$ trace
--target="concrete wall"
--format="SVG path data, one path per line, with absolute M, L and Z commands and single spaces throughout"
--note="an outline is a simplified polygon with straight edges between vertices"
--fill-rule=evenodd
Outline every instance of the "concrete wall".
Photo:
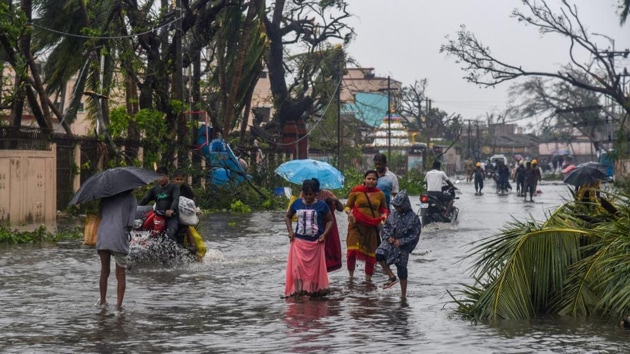
M 56 158 L 54 145 L 51 151 L 21 150 L 0 150 L 0 223 L 16 226 L 28 224 L 39 225 L 39 224 L 55 222 L 56 218 Z

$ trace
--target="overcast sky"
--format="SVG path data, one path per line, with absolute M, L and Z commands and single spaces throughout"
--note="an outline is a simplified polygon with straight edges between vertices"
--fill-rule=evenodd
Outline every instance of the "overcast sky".
M 497 88 L 481 88 L 462 79 L 464 75 L 454 58 L 439 53 L 440 46 L 447 43 L 446 36 L 454 38 L 461 25 L 465 25 L 498 58 L 510 64 L 517 64 L 528 70 L 551 71 L 569 63 L 568 49 L 570 43 L 558 35 L 541 37 L 536 28 L 523 25 L 511 16 L 512 11 L 517 8 L 527 11 L 520 0 L 348 0 L 349 11 L 355 15 L 350 21 L 357 35 L 348 48 L 349 53 L 363 67 L 373 67 L 378 76 L 389 76 L 407 85 L 424 78 L 428 79 L 427 96 L 433 100 L 433 106 L 450 113 L 461 113 L 464 119 L 484 118 L 486 112 L 501 112 L 508 106 L 507 90 L 511 84 L 506 82 Z M 615 40 L 615 50 L 630 48 L 630 24 L 620 27 L 617 12 L 618 0 L 568 0 L 577 6 L 580 19 L 589 32 L 604 34 Z M 602 50 L 611 47 L 609 39 L 594 35 L 594 40 Z M 549 6 L 560 7 L 560 0 L 548 0 Z

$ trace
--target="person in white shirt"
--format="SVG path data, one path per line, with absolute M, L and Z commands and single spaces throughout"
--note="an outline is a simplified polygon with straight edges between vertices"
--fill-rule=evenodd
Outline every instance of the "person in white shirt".
M 429 171 L 425 174 L 425 181 L 427 188 L 428 194 L 435 196 L 439 200 L 446 205 L 444 216 L 448 218 L 449 214 L 454 202 L 453 198 L 448 194 L 442 192 L 442 186 L 444 182 L 451 187 L 457 189 L 452 183 L 449 179 L 445 172 L 441 171 L 441 163 L 438 161 L 433 161 L 433 169 Z

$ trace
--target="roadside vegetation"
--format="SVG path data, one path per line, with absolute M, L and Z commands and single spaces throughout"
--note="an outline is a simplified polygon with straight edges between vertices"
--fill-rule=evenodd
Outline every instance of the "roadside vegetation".
M 76 231 L 66 231 L 55 233 L 51 233 L 46 227 L 42 225 L 33 231 L 20 231 L 16 229 L 12 229 L 8 226 L 0 224 L 0 244 L 24 244 L 28 243 L 32 244 L 46 242 L 56 242 L 64 240 L 77 239 L 82 238 L 83 236 L 82 232 Z

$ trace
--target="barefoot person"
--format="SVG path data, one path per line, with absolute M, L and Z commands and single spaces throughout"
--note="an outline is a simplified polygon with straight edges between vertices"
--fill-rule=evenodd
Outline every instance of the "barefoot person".
M 117 282 L 117 296 L 116 309 L 121 310 L 126 287 L 126 276 L 127 258 L 129 251 L 129 232 L 134 220 L 137 202 L 130 190 L 111 197 L 103 198 L 100 203 L 99 212 L 101 219 L 99 226 L 96 247 L 101 263 L 101 267 L 99 283 L 100 298 L 96 305 L 101 306 L 107 306 L 106 298 L 108 283 L 108 279 L 111 269 L 111 258 L 113 257 L 115 261 L 115 271 Z
M 421 230 L 421 224 L 418 216 L 412 209 L 410 201 L 405 190 L 403 190 L 394 197 L 391 202 L 394 210 L 387 219 L 383 228 L 384 239 L 376 251 L 376 258 L 387 274 L 389 278 L 383 288 L 388 288 L 394 285 L 400 280 L 401 294 L 402 299 L 406 299 L 408 272 L 407 267 L 409 256 L 418 243 Z M 393 273 L 390 267 L 391 264 L 396 264 L 398 279 Z
M 340 269 L 342 266 L 342 255 L 341 246 L 337 222 L 336 223 L 335 211 L 343 211 L 343 205 L 332 191 L 325 189 L 321 189 L 319 180 L 316 178 L 312 178 L 315 189 L 315 198 L 318 200 L 324 201 L 328 206 L 331 212 L 332 227 L 325 241 L 325 247 L 326 265 L 328 273 Z M 304 197 L 300 194 L 300 198 Z
M 304 181 L 302 187 L 302 197 L 295 200 L 291 205 L 285 216 L 285 222 L 288 231 L 290 243 L 286 273 L 285 296 L 298 296 L 307 295 L 314 296 L 327 294 L 329 283 L 326 265 L 325 250 L 325 241 L 332 227 L 332 218 L 330 209 L 325 202 L 315 198 L 316 188 L 315 182 L 310 179 Z M 297 226 L 293 229 L 292 218 L 297 214 Z
M 353 188 L 350 193 L 344 210 L 348 217 L 348 229 L 346 241 L 347 245 L 347 267 L 350 279 L 353 279 L 357 259 L 365 262 L 365 280 L 371 283 L 371 278 L 374 272 L 376 262 L 375 251 L 379 244 L 378 226 L 386 219 L 388 212 L 385 195 L 381 190 L 376 187 L 378 175 L 376 170 L 369 170 L 364 175 L 364 183 Z

